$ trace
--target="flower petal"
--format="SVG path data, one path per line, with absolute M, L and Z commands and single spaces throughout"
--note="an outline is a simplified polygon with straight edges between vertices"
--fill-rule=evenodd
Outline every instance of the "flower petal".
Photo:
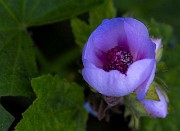
M 152 70 L 152 68 L 154 64 L 154 59 L 144 59 L 135 62 L 130 66 L 127 72 L 127 75 L 125 75 L 116 70 L 113 70 L 109 72 L 107 72 L 102 69 L 97 68 L 95 65 L 86 60 L 83 61 L 84 67 L 82 74 L 87 83 L 96 90 L 100 93 L 105 95 L 108 96 L 123 96 L 128 94 L 132 92 L 146 80 Z
M 151 59 L 155 57 L 155 45 L 149 38 L 148 30 L 147 30 L 146 26 L 137 20 L 132 18 L 114 18 L 110 20 L 104 20 L 101 25 L 97 27 L 95 31 L 92 33 L 87 42 L 83 50 L 82 59 L 86 59 L 97 66 L 97 67 L 102 68 L 105 59 L 105 55 L 104 55 L 107 51 L 108 50 L 118 45 L 122 46 L 125 48 L 130 50 L 131 54 L 133 57 L 134 61 L 142 59 Z
M 145 25 L 137 20 L 133 19 L 134 18 L 124 19 L 124 28 L 127 38 L 127 43 L 129 47 L 131 54 L 135 60 L 138 60 L 148 58 L 152 59 L 155 58 L 155 45 L 149 38 L 148 30 L 147 29 Z
M 155 61 L 151 68 L 152 69 L 149 75 L 149 77 L 147 77 L 147 79 L 134 91 L 138 94 L 137 95 L 138 100 L 141 100 L 145 98 L 146 94 L 147 91 L 154 78 L 155 74 L 156 67 L 156 63 Z
M 141 101 L 141 102 L 144 106 L 146 109 L 152 116 L 157 117 L 165 118 L 167 114 L 167 102 L 166 98 L 159 89 L 156 89 L 157 93 L 159 97 L 160 101 L 152 100 L 147 100 L 145 99 Z
M 103 65 L 103 60 L 105 59 L 105 55 L 104 55 L 107 51 L 108 50 L 118 45 L 122 45 L 124 48 L 127 47 L 127 44 L 125 44 L 126 38 L 125 33 L 123 27 L 123 19 L 121 18 L 115 18 L 111 20 L 105 19 L 100 26 L 98 26 L 96 30 L 92 33 L 87 42 L 83 50 L 82 59 L 86 59 L 93 63 L 98 67 L 101 68 Z

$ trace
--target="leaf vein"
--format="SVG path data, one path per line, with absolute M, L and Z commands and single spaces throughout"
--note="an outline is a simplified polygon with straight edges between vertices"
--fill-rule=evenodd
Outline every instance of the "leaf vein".
M 16 54 L 15 59 L 13 66 L 12 73 L 12 77 L 13 75 L 11 82 L 11 88 L 9 89 L 13 89 L 14 80 L 15 76 L 16 69 L 19 57 L 21 50 L 20 46 L 21 48 L 21 36 L 19 33 L 19 44 L 17 52 L 17 56 Z
M 9 14 L 15 21 L 15 22 L 19 23 L 19 22 L 15 15 L 10 9 L 7 5 L 3 0 L 0 0 L 1 5 L 2 5 Z

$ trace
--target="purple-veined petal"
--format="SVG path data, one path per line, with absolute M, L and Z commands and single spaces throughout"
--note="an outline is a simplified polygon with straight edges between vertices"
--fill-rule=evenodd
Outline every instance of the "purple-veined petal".
M 151 115 L 155 117 L 158 117 L 165 118 L 167 114 L 167 100 L 165 96 L 163 94 L 159 89 L 156 89 L 157 93 L 159 97 L 160 101 L 152 100 L 147 100 L 145 99 L 140 102 L 144 105 L 144 106 L 146 109 L 150 114 Z
M 153 60 L 155 59 L 144 59 L 135 62 L 130 66 L 127 72 L 127 75 L 123 74 L 116 70 L 113 70 L 109 72 L 107 72 L 102 69 L 98 68 L 93 64 L 86 60 L 83 61 L 84 67 L 84 68 L 82 71 L 83 76 L 86 81 L 92 87 L 100 93 L 107 96 L 123 96 L 128 94 L 132 92 L 139 86 L 144 82 L 151 72 L 155 61 Z
M 150 85 L 154 79 L 156 67 L 156 63 L 154 59 L 154 63 L 151 68 L 152 69 L 149 75 L 149 77 L 147 77 L 147 79 L 134 91 L 138 94 L 137 95 L 138 100 L 141 100 L 145 98 L 146 94 L 147 91 Z

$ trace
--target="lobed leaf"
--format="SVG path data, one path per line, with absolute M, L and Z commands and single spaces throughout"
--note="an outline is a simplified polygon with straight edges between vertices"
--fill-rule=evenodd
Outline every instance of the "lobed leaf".
M 37 98 L 27 111 L 23 114 L 23 118 L 16 128 L 17 131 L 25 131 L 23 130 L 30 131 L 45 131 L 49 130 L 58 131 L 84 131 L 85 129 L 85 125 L 87 114 L 83 108 L 83 95 L 82 88 L 77 85 L 78 84 L 73 83 L 71 84 L 57 76 L 54 77 L 50 75 L 46 75 L 41 77 L 32 79 L 32 86 L 37 96 Z
M 85 1 L 77 0 L 0 0 L 0 66 L 1 64 L 0 73 L 0 96 L 27 96 L 32 95 L 32 89 L 30 83 L 32 77 L 36 76 L 37 72 L 37 68 L 35 60 L 34 50 L 33 47 L 33 43 L 29 35 L 26 31 L 28 27 L 47 24 L 60 21 L 71 17 L 87 11 L 91 8 L 101 4 L 103 0 L 83 0 Z M 6 124 L 10 126 L 11 120 L 9 119 Z M 6 116 L 6 112 L 4 111 L 5 114 L 1 114 Z M 2 123 L 3 125 L 3 118 Z M 1 129 L 4 130 L 5 128 Z
M 84 12 L 89 10 L 91 8 L 101 3 L 102 3 L 103 0 L 98 0 L 94 1 L 90 0 L 83 0 L 85 1 L 79 0 L 15 0 L 17 1 L 9 0 L 0 0 L 0 15 L 3 18 L 0 23 L 0 28 L 2 27 L 6 29 L 11 27 L 15 28 L 18 26 L 19 28 L 23 28 L 23 29 L 30 26 L 41 25 L 60 21 L 66 19 Z
M 31 85 L 30 84 L 30 80 L 37 72 L 34 54 L 33 50 L 33 46 L 32 42 L 27 33 L 20 31 L 10 31 L 8 32 L 0 32 L 0 66 L 1 64 L 0 73 L 0 96 L 24 96 L 31 95 L 32 93 Z

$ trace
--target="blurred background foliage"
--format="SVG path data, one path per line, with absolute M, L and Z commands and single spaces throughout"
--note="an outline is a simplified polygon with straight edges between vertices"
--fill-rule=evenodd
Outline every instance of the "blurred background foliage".
M 5 125 L 6 129 L 10 125 L 14 118 L 4 110 L 4 108 L 12 114 L 18 120 L 11 126 L 12 130 L 17 123 L 22 118 L 21 113 L 25 111 L 35 98 L 33 95 L 29 98 L 18 99 L 13 97 L 3 97 L 5 96 L 14 95 L 12 96 L 21 95 L 26 96 L 33 93 L 30 84 L 30 79 L 33 77 L 48 73 L 57 74 L 61 77 L 65 78 L 69 81 L 75 81 L 82 86 L 82 77 L 79 72 L 82 67 L 81 58 L 81 49 L 88 36 L 101 21 L 105 16 L 109 18 L 116 16 L 120 17 L 123 16 L 134 17 L 144 22 L 147 26 L 150 32 L 150 36 L 155 37 L 162 37 L 164 47 L 162 61 L 158 63 L 158 69 L 157 76 L 161 78 L 167 84 L 168 90 L 168 95 L 170 100 L 169 107 L 169 114 L 166 119 L 145 118 L 141 118 L 140 125 L 140 131 L 178 131 L 180 128 L 180 111 L 180 101 L 179 103 L 180 95 L 180 63 L 179 59 L 180 55 L 180 12 L 179 8 L 180 2 L 179 0 L 153 0 L 149 1 L 141 0 L 113 0 L 113 4 L 116 10 L 112 9 L 107 0 L 89 0 L 81 2 L 81 0 L 67 0 L 63 1 L 53 0 L 54 1 L 46 0 L 28 0 L 24 3 L 28 4 L 23 7 L 18 5 L 26 5 L 20 0 L 16 0 L 19 2 L 13 2 L 10 0 L 0 0 L 0 44 L 3 45 L 4 41 L 8 41 L 10 45 L 5 47 L 16 53 L 16 46 L 14 43 L 21 43 L 27 41 L 28 45 L 22 47 L 22 51 L 20 56 L 19 63 L 22 67 L 22 63 L 26 63 L 27 68 L 21 67 L 26 71 L 31 72 L 20 75 L 26 81 L 23 83 L 16 83 L 11 91 L 7 90 L 3 84 L 0 85 L 2 92 L 1 103 L 3 107 L 0 106 L 0 112 L 4 114 L 4 119 L 0 119 L 0 123 Z M 94 118 L 87 124 L 92 127 L 88 127 L 89 131 L 94 130 L 113 131 L 120 130 L 129 130 L 126 126 L 127 122 L 123 123 L 123 119 L 115 117 L 110 124 L 103 121 L 99 122 Z M 11 10 L 7 9 L 6 2 L 9 7 L 14 12 L 15 16 L 9 16 L 7 12 Z M 31 54 L 32 47 L 29 48 L 29 44 L 31 44 L 34 43 L 33 47 L 35 55 L 35 58 Z M 0 60 L 1 64 L 1 67 L 6 67 L 4 60 Z M 27 61 L 24 57 L 26 54 L 33 62 Z M 78 31 L 83 34 L 79 36 L 74 33 Z M 34 60 L 36 58 L 37 67 L 34 67 Z M 3 125 L 0 125 L 0 129 L 6 130 Z M 0 80 L 4 83 L 4 75 Z M 13 58 L 11 53 L 7 58 Z M 73 28 L 73 24 L 78 29 Z M 24 90 L 24 85 L 28 88 Z M 6 62 L 11 66 L 12 63 Z M 79 30 L 83 29 L 83 33 Z M 3 68 L 0 69 L 4 72 Z M 8 11 L 4 11 L 5 8 Z

